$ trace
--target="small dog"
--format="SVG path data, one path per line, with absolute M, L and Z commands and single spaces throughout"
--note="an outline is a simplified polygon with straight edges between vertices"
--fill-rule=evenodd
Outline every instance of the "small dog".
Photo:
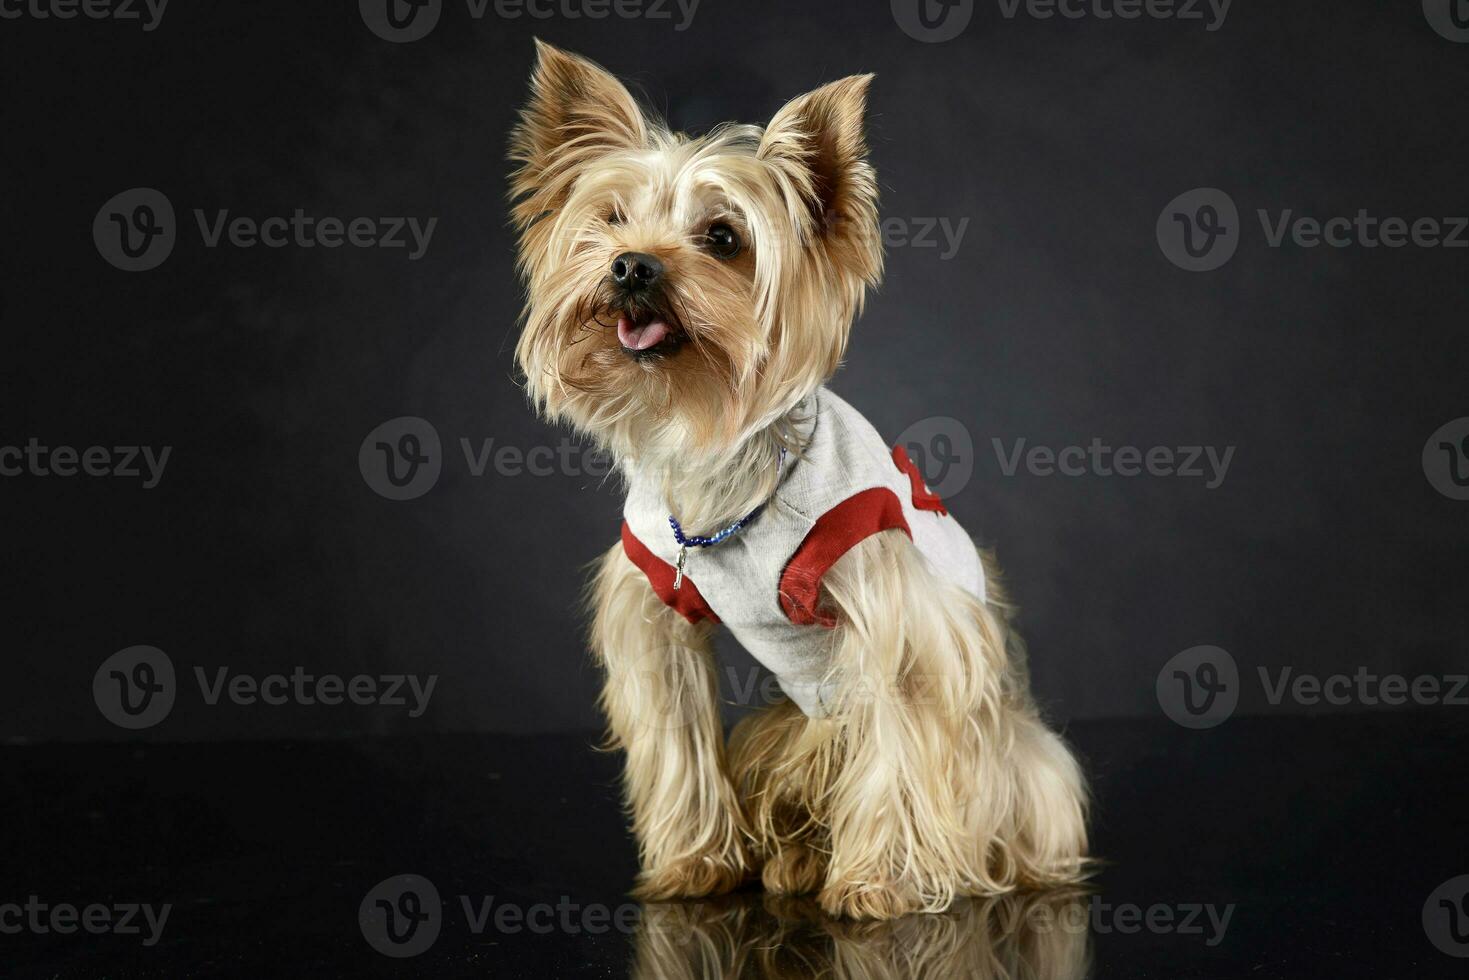
M 607 676 L 601 701 L 614 745 L 626 750 L 625 791 L 643 867 L 635 894 L 649 900 L 721 894 L 758 875 L 771 893 L 813 893 L 828 915 L 875 919 L 947 908 L 957 897 L 1076 882 L 1086 875 L 1086 786 L 1073 754 L 1040 720 L 1030 694 L 1022 649 L 1007 626 L 1008 607 L 973 544 L 900 448 L 890 451 L 862 416 L 823 386 L 841 362 L 851 325 L 883 272 L 876 185 L 863 131 L 870 75 L 841 79 L 789 102 L 766 127 L 727 125 L 699 139 L 668 131 L 611 75 L 591 62 L 539 42 L 530 98 L 512 135 L 512 209 L 528 300 L 515 357 L 538 410 L 583 432 L 612 454 L 629 487 L 620 542 L 600 560 L 592 586 L 592 647 Z M 720 622 L 777 677 L 787 698 L 738 724 L 724 745 L 711 640 Z

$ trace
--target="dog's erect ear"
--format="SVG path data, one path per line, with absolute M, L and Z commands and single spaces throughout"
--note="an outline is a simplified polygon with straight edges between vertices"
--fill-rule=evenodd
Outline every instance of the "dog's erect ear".
M 788 171 L 796 180 L 813 211 L 819 232 L 827 235 L 849 233 L 858 228 L 864 232 L 876 219 L 877 186 L 869 161 L 864 122 L 872 74 L 846 77 L 794 99 L 777 112 L 767 127 L 758 151 L 759 157 Z
M 531 79 L 531 97 L 511 135 L 510 159 L 520 165 L 511 178 L 515 221 L 522 229 L 546 210 L 554 209 L 569 190 L 578 169 L 588 161 L 612 149 L 641 147 L 647 143 L 648 124 L 634 97 L 621 82 L 599 65 L 536 39 L 538 60 Z

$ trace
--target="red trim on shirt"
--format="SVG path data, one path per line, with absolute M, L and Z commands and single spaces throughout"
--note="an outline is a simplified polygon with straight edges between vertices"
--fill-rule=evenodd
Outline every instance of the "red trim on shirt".
M 835 618 L 817 609 L 822 578 L 838 559 L 859 542 L 875 533 L 896 528 L 911 536 L 898 496 L 887 487 L 875 487 L 857 493 L 825 513 L 817 520 L 787 564 L 780 579 L 779 596 L 781 607 L 791 622 L 798 625 L 818 624 L 828 628 L 835 627 Z
M 918 509 L 933 511 L 946 516 L 948 513 L 942 499 L 928 488 L 918 467 L 910 458 L 902 445 L 894 446 L 892 453 L 893 459 L 899 470 L 908 475 L 912 488 L 913 506 Z
M 676 574 L 675 568 L 654 555 L 635 535 L 625 520 L 620 531 L 624 554 L 644 573 L 658 598 L 683 616 L 692 624 L 707 620 L 717 624 L 720 620 L 707 603 L 690 577 L 686 573 L 677 591 L 673 586 Z

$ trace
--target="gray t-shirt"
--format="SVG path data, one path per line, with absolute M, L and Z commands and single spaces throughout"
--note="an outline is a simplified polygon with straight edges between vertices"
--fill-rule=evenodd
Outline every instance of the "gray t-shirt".
M 628 557 L 643 570 L 660 598 L 692 621 L 706 619 L 722 623 L 755 659 L 776 675 L 784 692 L 810 717 L 824 717 L 835 680 L 830 675 L 834 623 L 819 606 L 821 578 L 836 560 L 869 535 L 892 528 L 904 529 L 934 572 L 984 601 L 985 589 L 982 565 L 972 539 L 927 488 L 902 448 L 890 450 L 870 423 L 851 406 L 826 388 L 819 388 L 797 410 L 813 421 L 805 450 L 786 459 L 778 489 L 753 521 L 715 546 L 687 548 L 682 581 L 674 588 L 679 547 L 668 521 L 669 510 L 654 482 L 632 473 L 624 511 L 623 545 Z

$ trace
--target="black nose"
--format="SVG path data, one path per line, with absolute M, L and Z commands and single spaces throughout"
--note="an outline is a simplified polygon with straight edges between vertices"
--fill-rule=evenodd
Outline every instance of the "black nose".
M 611 271 L 614 282 L 628 292 L 636 292 L 648 289 L 655 285 L 663 275 L 664 267 L 660 260 L 651 255 L 643 253 L 628 252 L 620 255 L 612 262 Z

